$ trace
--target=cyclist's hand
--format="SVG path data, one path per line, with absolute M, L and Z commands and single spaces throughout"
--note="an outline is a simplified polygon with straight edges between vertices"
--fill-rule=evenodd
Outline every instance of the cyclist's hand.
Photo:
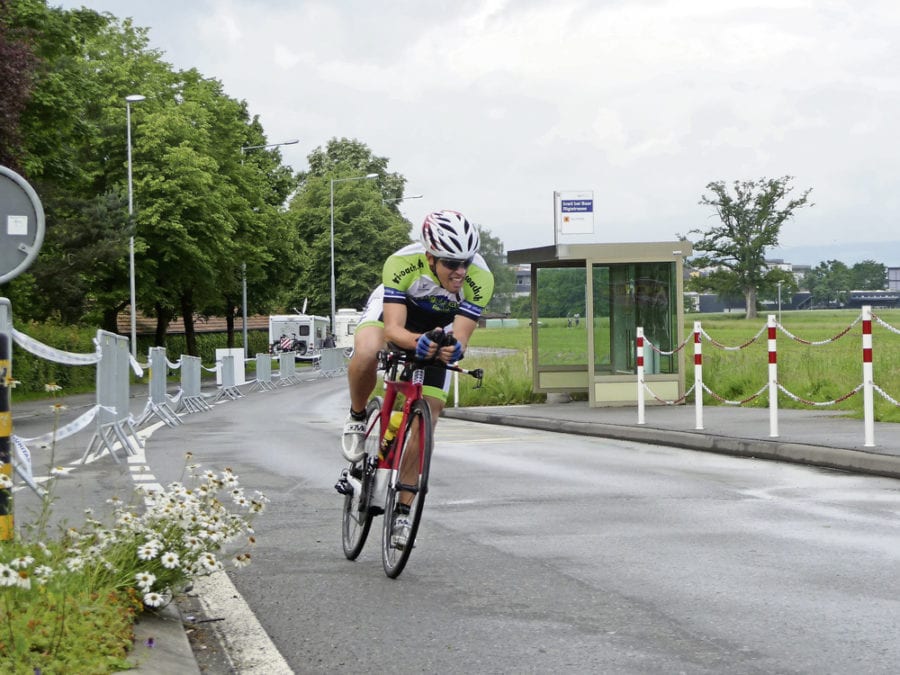
M 464 354 L 461 343 L 455 338 L 452 333 L 448 332 L 443 344 L 442 355 L 446 357 L 446 363 L 451 364 L 458 362 L 463 358 Z
M 415 353 L 417 358 L 423 360 L 430 359 L 434 357 L 443 339 L 443 333 L 440 329 L 436 329 L 420 336 L 417 341 Z

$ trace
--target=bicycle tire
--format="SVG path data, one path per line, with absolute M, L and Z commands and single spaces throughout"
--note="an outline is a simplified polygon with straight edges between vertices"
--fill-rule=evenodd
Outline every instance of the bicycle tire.
M 404 486 L 400 484 L 399 475 L 396 484 L 389 485 L 386 498 L 382 536 L 382 560 L 385 573 L 389 578 L 396 578 L 403 570 L 413 549 L 421 518 L 428 487 L 428 480 L 433 444 L 433 429 L 431 412 L 427 403 L 421 399 L 413 402 L 410 411 L 410 416 L 403 442 L 399 446 L 401 454 L 397 466 L 401 466 L 405 456 L 411 449 L 412 432 L 415 426 L 421 430 L 419 447 L 421 452 L 418 480 L 416 486 Z M 414 497 L 410 507 L 410 532 L 405 546 L 399 548 L 392 543 L 393 517 L 394 510 L 402 492 L 414 492 Z
M 357 469 L 361 474 L 359 478 L 360 485 L 359 494 L 345 496 L 342 512 L 342 546 L 347 560 L 355 560 L 363 550 L 372 524 L 373 515 L 369 510 L 368 506 L 374 483 L 374 470 L 368 470 L 370 459 L 377 456 L 377 450 L 381 435 L 380 413 L 383 399 L 375 396 L 366 407 L 367 432 L 365 440 L 366 453 L 362 459 L 350 465 L 350 471 Z

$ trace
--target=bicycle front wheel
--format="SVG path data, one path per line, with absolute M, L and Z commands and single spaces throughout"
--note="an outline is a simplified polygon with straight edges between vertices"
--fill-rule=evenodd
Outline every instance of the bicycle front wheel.
M 430 408 L 422 399 L 413 402 L 405 435 L 398 447 L 401 454 L 395 466 L 400 467 L 388 488 L 382 536 L 382 556 L 384 571 L 389 578 L 396 578 L 403 571 L 413 547 L 420 523 L 428 486 L 428 478 L 433 447 L 433 429 Z M 396 522 L 398 508 L 405 509 L 409 510 L 406 522 L 400 528 Z
M 371 527 L 373 515 L 368 508 L 374 486 L 374 463 L 377 459 L 377 451 L 381 433 L 380 414 L 382 403 L 381 397 L 375 397 L 368 404 L 366 410 L 366 430 L 365 442 L 366 453 L 362 459 L 352 464 L 349 469 L 350 475 L 358 481 L 358 487 L 354 488 L 353 494 L 345 496 L 342 517 L 342 545 L 346 558 L 353 561 L 359 556 L 365 544 Z

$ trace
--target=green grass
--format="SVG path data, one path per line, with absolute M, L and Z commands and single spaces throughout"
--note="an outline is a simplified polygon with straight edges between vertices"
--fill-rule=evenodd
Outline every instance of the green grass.
M 783 312 L 781 322 L 785 329 L 798 338 L 811 342 L 830 340 L 843 333 L 842 337 L 818 346 L 802 344 L 790 338 L 782 330 L 777 331 L 778 380 L 791 393 L 807 401 L 826 402 L 843 397 L 862 382 L 862 323 L 856 321 L 860 314 L 857 310 Z M 517 328 L 481 328 L 474 333 L 471 344 L 477 347 L 514 349 L 519 353 L 515 356 L 466 359 L 466 367 L 482 367 L 486 370 L 485 389 L 492 387 L 491 379 L 510 394 L 469 398 L 468 389 L 460 389 L 463 405 L 500 405 L 486 400 L 520 403 L 529 402 L 532 373 L 530 361 L 531 329 L 523 320 Z M 735 351 L 718 348 L 703 339 L 703 375 L 706 386 L 726 400 L 742 400 L 758 392 L 768 382 L 768 355 L 767 334 L 764 330 L 757 340 L 743 349 Z M 741 315 L 719 314 L 692 314 L 685 318 L 685 335 L 690 341 L 694 321 L 700 321 L 703 331 L 717 342 L 728 347 L 744 345 L 766 326 L 766 314 L 750 321 Z M 873 381 L 896 400 L 900 397 L 900 336 L 873 320 Z M 552 339 L 555 351 L 551 356 L 542 351 L 540 358 L 550 357 L 554 363 L 585 363 L 586 342 L 583 330 L 567 329 L 563 320 L 546 320 L 539 331 Z M 900 408 L 875 393 L 875 416 L 878 421 L 900 422 Z M 862 392 L 826 409 L 862 417 Z M 875 315 L 895 329 L 900 329 L 900 310 L 876 310 Z M 687 388 L 693 384 L 694 372 L 692 362 L 693 344 L 689 341 L 685 348 Z M 779 397 L 779 408 L 812 409 L 810 405 L 795 401 L 782 393 Z M 766 392 L 745 406 L 768 407 L 768 396 Z M 705 405 L 718 405 L 716 398 L 704 395 Z

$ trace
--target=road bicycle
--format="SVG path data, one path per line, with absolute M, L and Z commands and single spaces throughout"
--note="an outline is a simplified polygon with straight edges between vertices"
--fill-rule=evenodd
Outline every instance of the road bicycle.
M 480 387 L 483 377 L 482 369 L 466 370 L 458 366 L 417 359 L 414 352 L 392 349 L 379 352 L 379 369 L 384 370 L 385 397 L 374 397 L 366 407 L 365 457 L 345 468 L 335 488 L 345 495 L 342 518 L 342 542 L 345 555 L 350 561 L 356 559 L 363 549 L 375 516 L 384 514 L 381 543 L 383 568 L 388 578 L 397 578 L 406 565 L 418 531 L 428 487 L 428 481 L 433 444 L 433 428 L 431 411 L 422 394 L 426 366 L 435 366 L 474 377 Z M 393 530 L 395 506 L 409 501 L 409 533 L 405 543 L 401 543 Z

